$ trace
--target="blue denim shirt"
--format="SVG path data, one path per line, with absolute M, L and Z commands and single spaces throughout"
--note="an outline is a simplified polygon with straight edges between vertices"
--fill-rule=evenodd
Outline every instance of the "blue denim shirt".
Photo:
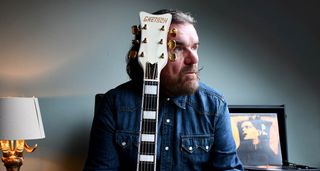
M 170 98 L 160 97 L 159 110 L 159 122 L 157 146 L 157 170 L 162 171 L 198 171 L 229 170 L 243 170 L 243 166 L 239 160 L 236 151 L 236 147 L 233 139 L 229 115 L 227 104 L 221 95 L 212 89 L 200 82 L 200 87 L 193 95 Z M 125 171 L 136 170 L 137 162 L 138 140 L 141 109 L 142 90 L 131 81 L 111 90 L 105 94 L 96 96 L 95 112 L 90 139 L 90 144 L 88 156 L 84 169 L 86 171 L 98 171 L 121 170 Z

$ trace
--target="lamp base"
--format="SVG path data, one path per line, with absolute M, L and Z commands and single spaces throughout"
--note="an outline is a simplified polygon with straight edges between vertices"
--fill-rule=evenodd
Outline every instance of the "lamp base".
M 8 171 L 19 171 L 21 166 L 23 163 L 23 158 L 21 157 L 16 157 L 12 158 L 8 157 L 9 158 L 2 157 L 2 160 L 7 170 Z
M 19 171 L 21 166 L 23 163 L 23 151 L 25 150 L 28 152 L 32 152 L 36 149 L 37 145 L 36 145 L 33 147 L 28 146 L 27 143 L 26 144 L 24 140 L 0 140 L 0 150 L 2 150 L 3 155 L 2 160 L 4 164 L 4 165 L 7 169 L 7 171 Z

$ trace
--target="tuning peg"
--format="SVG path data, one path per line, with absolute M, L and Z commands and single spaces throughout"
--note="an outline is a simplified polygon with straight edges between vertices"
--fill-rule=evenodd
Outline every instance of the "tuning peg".
M 159 29 L 162 31 L 166 30 L 165 29 L 165 26 L 164 25 Z
M 145 37 L 142 42 L 145 43 L 147 43 L 147 39 Z
M 164 53 L 162 53 L 160 57 L 162 60 L 164 57 Z
M 144 29 L 146 30 L 147 29 L 147 25 L 146 24 L 141 28 Z
M 139 34 L 140 30 L 138 26 L 137 25 L 133 25 L 131 28 L 132 34 L 136 35 Z
M 171 30 L 170 28 L 169 34 L 174 37 L 175 37 L 177 33 L 177 29 L 176 28 L 172 28 Z
M 137 57 L 137 51 L 133 50 L 131 50 L 130 52 L 129 50 L 128 58 L 133 59 Z
M 163 44 L 163 40 L 162 38 L 159 42 L 159 44 Z
M 135 39 L 136 40 L 132 40 L 132 44 L 135 45 L 137 45 L 141 42 L 139 40 Z
M 167 44 L 169 49 L 174 49 L 176 46 L 176 41 L 174 40 L 169 40 Z
M 176 54 L 174 53 L 171 54 L 170 53 L 168 57 L 171 62 L 174 62 L 176 59 Z

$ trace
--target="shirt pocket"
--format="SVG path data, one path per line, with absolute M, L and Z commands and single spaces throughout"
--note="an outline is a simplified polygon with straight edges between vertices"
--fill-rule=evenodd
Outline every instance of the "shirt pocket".
M 214 141 L 214 136 L 212 135 L 184 135 L 182 136 L 181 137 L 181 145 L 182 155 L 183 161 L 187 162 L 189 164 L 202 164 L 208 162 L 210 155 L 210 151 L 213 145 Z

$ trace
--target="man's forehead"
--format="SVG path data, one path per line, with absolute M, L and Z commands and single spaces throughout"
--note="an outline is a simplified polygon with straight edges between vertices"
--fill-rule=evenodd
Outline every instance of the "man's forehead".
M 170 29 L 177 29 L 176 36 L 171 35 L 169 32 L 168 37 L 168 39 L 172 39 L 176 41 L 178 46 L 180 43 L 181 45 L 190 44 L 188 43 L 195 44 L 199 44 L 199 40 L 197 32 L 193 25 L 188 23 L 177 24 L 173 23 L 175 24 L 171 24 Z
M 184 30 L 191 29 L 195 30 L 195 28 L 193 24 L 187 23 L 173 23 L 170 25 L 170 29 L 176 28 L 180 28 Z

